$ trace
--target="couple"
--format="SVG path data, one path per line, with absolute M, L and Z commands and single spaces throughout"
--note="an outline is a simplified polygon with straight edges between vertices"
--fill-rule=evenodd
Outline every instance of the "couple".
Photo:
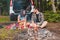
M 27 14 L 27 16 L 26 16 L 25 10 L 22 12 L 22 14 L 18 15 L 18 23 L 22 21 L 23 22 L 24 21 L 25 25 L 32 24 L 32 26 L 37 26 L 41 28 L 44 28 L 47 25 L 47 21 L 44 21 L 44 16 L 43 13 L 40 13 L 37 8 L 34 8 L 34 10 L 30 12 L 30 14 Z M 35 13 L 35 16 L 34 16 Z M 27 21 L 26 18 L 27 18 Z M 27 22 L 28 21 L 28 22 Z M 32 22 L 31 21 L 32 21 Z M 31 22 L 31 23 L 30 22 Z M 22 24 L 23 24 L 23 23 Z

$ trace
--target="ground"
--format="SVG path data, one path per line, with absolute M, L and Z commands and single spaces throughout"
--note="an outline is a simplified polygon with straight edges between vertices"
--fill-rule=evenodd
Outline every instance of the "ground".
M 48 23 L 46 28 L 52 32 L 57 36 L 58 36 L 58 39 L 60 36 L 60 23 Z M 60 39 L 59 39 L 56 40 L 60 40 Z
M 60 36 L 60 23 L 48 23 L 46 28 L 51 31 L 54 32 Z
M 37 36 L 38 38 L 43 38 L 38 40 L 60 40 L 60 23 L 49 23 L 47 24 L 46 28 L 43 29 L 39 29 L 39 32 L 38 33 L 42 33 L 42 34 L 39 34 L 40 36 Z M 20 39 L 22 35 L 24 36 L 23 34 L 21 34 L 20 33 L 18 34 Z M 33 34 L 31 31 L 30 33 L 32 33 L 33 36 L 35 34 L 35 35 L 38 35 L 36 34 L 35 33 Z M 30 39 L 30 40 L 33 40 L 33 39 Z M 46 36 L 47 35 L 47 36 Z M 26 36 L 27 37 L 27 36 Z M 16 38 L 17 38 L 17 37 Z M 25 38 L 25 37 L 24 37 Z
M 58 36 L 58 39 L 60 37 L 60 22 L 59 23 L 50 23 L 50 22 L 47 24 L 46 29 L 47 29 L 55 34 L 54 35 Z M 10 22 L 9 18 L 6 17 L 6 16 L 4 16 L 2 17 L 2 16 L 0 16 L 0 25 L 4 25 L 4 28 L 6 25 L 9 25 L 10 23 L 14 23 L 14 22 Z M 5 32 L 5 29 L 3 31 L 4 31 L 2 35 L 0 35 L 0 36 L 5 37 L 6 34 L 5 34 L 7 31 Z M 0 33 L 1 33 L 1 29 L 0 29 Z M 15 33 L 15 32 L 13 34 Z M 8 16 L 9 17 L 9 16 Z M 9 32 L 9 31 L 8 31 Z M 12 32 L 13 32 L 13 31 Z M 5 32 L 5 33 L 4 32 Z M 60 39 L 59 40 L 60 40 Z
M 49 22 L 46 27 L 47 29 L 58 34 L 60 34 L 60 23 L 51 23 Z M 10 22 L 6 23 L 0 23 L 0 24 L 5 25 L 9 25 L 9 24 L 14 22 Z
M 45 29 L 47 29 L 52 32 L 53 32 L 53 34 L 57 37 L 59 38 L 55 40 L 60 40 L 59 36 L 60 38 L 60 23 L 48 23 Z M 8 25 L 13 22 L 9 22 L 11 23 L 2 23 L 2 25 Z M 17 33 L 17 35 L 20 35 L 20 33 Z M 15 38 L 13 39 L 15 40 Z M 14 34 L 14 36 L 15 36 L 15 35 Z M 17 39 L 17 36 L 16 37 Z

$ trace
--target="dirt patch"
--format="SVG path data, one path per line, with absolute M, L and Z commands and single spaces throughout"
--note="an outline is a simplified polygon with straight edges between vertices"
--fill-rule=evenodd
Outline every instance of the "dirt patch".
M 60 36 L 60 23 L 48 23 L 46 28 L 52 32 L 53 32 L 57 35 Z

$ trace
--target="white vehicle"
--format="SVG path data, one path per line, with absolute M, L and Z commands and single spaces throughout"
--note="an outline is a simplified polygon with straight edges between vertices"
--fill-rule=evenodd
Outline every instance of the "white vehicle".
M 27 6 L 29 6 L 31 2 L 28 0 L 10 0 L 10 8 L 9 13 L 11 22 L 12 21 L 16 21 L 17 19 L 17 17 L 20 13 L 21 8 L 22 9 L 26 10 Z

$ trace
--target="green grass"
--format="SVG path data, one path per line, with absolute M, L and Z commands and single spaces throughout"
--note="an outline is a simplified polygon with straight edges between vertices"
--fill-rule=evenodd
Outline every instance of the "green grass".
M 10 22 L 10 20 L 9 16 L 0 16 L 0 23 L 9 22 Z

